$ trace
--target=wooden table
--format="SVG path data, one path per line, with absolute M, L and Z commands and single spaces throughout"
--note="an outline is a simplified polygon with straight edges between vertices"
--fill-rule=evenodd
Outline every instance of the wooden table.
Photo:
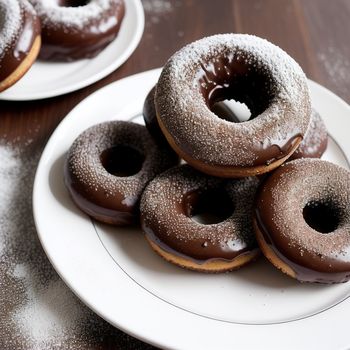
M 0 102 L 0 142 L 16 143 L 19 147 L 25 148 L 30 139 L 33 151 L 42 150 L 57 125 L 74 106 L 93 92 L 108 84 L 126 76 L 163 65 L 172 53 L 193 40 L 217 33 L 236 32 L 255 34 L 265 38 L 280 46 L 296 59 L 310 78 L 332 90 L 350 104 L 350 0 L 190 0 L 144 0 L 146 19 L 145 31 L 140 45 L 127 62 L 115 72 L 99 82 L 79 91 L 60 97 L 35 102 Z M 118 335 L 105 337 L 101 345 L 113 346 L 115 348 L 132 349 L 149 347 L 135 340 L 122 341 L 118 331 Z

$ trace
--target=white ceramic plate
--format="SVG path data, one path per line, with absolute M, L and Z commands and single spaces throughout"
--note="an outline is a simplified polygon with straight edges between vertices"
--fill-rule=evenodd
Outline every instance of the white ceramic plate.
M 43 246 L 50 260 L 60 275 L 71 289 L 93 310 L 112 324 L 130 334 L 162 348 L 181 349 L 314 349 L 345 349 L 350 347 L 350 337 L 348 333 L 348 318 L 350 314 L 350 283 L 329 286 L 301 284 L 281 273 L 263 259 L 236 272 L 213 275 L 197 273 L 181 269 L 166 262 L 153 252 L 138 229 L 121 229 L 95 223 L 76 208 L 70 199 L 63 183 L 63 164 L 66 153 L 74 139 L 85 129 L 94 124 L 113 119 L 142 121 L 140 114 L 145 97 L 158 78 L 159 70 L 153 70 L 118 81 L 98 91 L 79 104 L 62 122 L 51 137 L 42 156 L 36 175 L 33 198 L 35 222 Z M 347 133 L 350 128 L 350 107 L 333 93 L 310 81 L 313 104 L 323 117 L 331 136 L 328 149 L 324 158 L 347 167 L 348 163 L 345 156 L 350 154 L 350 140 Z
M 61 95 L 72 92 L 92 84 L 110 74 L 125 62 L 130 56 L 136 48 L 142 36 L 144 28 L 144 14 L 142 5 L 140 0 L 125 0 L 126 12 L 118 35 L 115 40 L 98 55 L 92 59 L 85 59 L 70 63 L 65 62 L 61 63 L 38 61 L 37 60 L 26 75 L 12 87 L 0 94 L 0 100 L 6 100 L 21 101 L 42 99 Z

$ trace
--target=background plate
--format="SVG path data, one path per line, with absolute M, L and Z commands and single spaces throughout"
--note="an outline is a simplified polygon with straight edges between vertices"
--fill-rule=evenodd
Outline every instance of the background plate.
M 216 275 L 207 275 L 184 270 L 167 263 L 150 250 L 139 229 L 121 229 L 95 223 L 77 209 L 71 201 L 63 183 L 63 164 L 66 153 L 74 139 L 87 127 L 100 122 L 113 119 L 143 121 L 139 116 L 146 95 L 157 80 L 160 70 L 153 70 L 118 81 L 96 92 L 83 101 L 63 120 L 50 139 L 40 161 L 35 181 L 33 199 L 34 215 L 39 236 L 47 255 L 58 272 L 72 290 L 92 309 L 112 324 L 141 339 L 161 347 L 181 349 L 230 349 L 234 348 L 307 349 L 313 348 L 316 335 L 319 349 L 342 349 L 350 346 L 350 340 L 347 336 L 347 316 L 350 311 L 350 283 L 329 286 L 302 284 L 285 276 L 263 259 L 236 272 Z M 347 135 L 350 125 L 350 107 L 332 93 L 315 83 L 310 82 L 313 104 L 323 117 L 331 136 L 329 146 L 324 158 L 347 167 L 348 163 L 345 155 L 350 153 L 350 142 Z
M 144 17 L 143 8 L 140 0 L 125 0 L 126 12 L 117 38 L 97 56 L 92 59 L 87 59 L 69 63 L 65 62 L 61 63 L 37 61 L 20 81 L 4 92 L 0 94 L 0 100 L 9 100 L 18 101 L 42 99 L 62 95 L 85 87 L 103 78 L 108 75 L 120 66 L 126 61 L 136 48 L 141 39 L 144 27 Z

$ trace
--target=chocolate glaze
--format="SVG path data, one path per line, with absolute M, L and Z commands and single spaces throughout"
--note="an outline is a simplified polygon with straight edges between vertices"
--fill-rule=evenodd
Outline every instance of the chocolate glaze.
M 0 81 L 4 80 L 12 74 L 20 65 L 26 58 L 31 50 L 34 42 L 37 37 L 40 36 L 41 28 L 39 18 L 35 14 L 33 10 L 28 8 L 29 4 L 27 5 L 21 2 L 21 6 L 23 13 L 23 21 L 20 29 L 20 33 L 16 37 L 12 44 L 10 49 L 6 50 L 3 56 L 0 60 Z
M 259 172 L 264 172 L 264 166 L 287 156 L 302 140 L 310 120 L 311 105 L 306 77 L 296 62 L 281 49 L 263 39 L 254 36 L 241 34 L 223 34 L 205 38 L 188 45 L 173 55 L 164 67 L 156 87 L 155 102 L 158 121 L 176 151 L 187 156 L 186 160 L 193 166 L 200 169 L 209 169 L 213 174 L 216 166 L 223 171 L 216 174 L 222 176 L 225 168 L 232 172 L 247 168 L 253 169 L 259 167 Z M 232 98 L 247 105 L 251 112 L 250 120 L 239 123 L 229 123 L 223 118 L 216 118 L 213 107 L 217 102 Z
M 159 144 L 163 146 L 166 145 L 172 150 L 160 128 L 157 118 L 156 113 L 154 101 L 155 91 L 155 85 L 150 91 L 147 96 L 144 103 L 143 110 L 143 116 L 145 123 L 147 129 L 152 136 Z
M 122 195 L 117 193 L 113 198 L 114 204 L 104 198 L 103 194 L 99 193 L 94 193 L 91 191 L 87 191 L 85 187 L 79 184 L 69 170 L 67 162 L 64 169 L 65 184 L 69 191 L 71 197 L 78 208 L 90 216 L 101 222 L 114 224 L 120 226 L 128 225 L 137 222 L 137 211 L 133 205 L 126 205 L 123 203 L 138 203 L 139 198 L 135 197 L 131 197 L 126 200 Z M 101 202 L 101 198 L 105 205 L 95 204 L 95 202 Z
M 212 247 L 202 241 L 198 242 L 198 246 L 200 245 L 202 252 L 199 251 L 198 254 L 192 254 L 201 258 L 196 258 L 191 255 L 181 253 L 181 250 L 175 250 L 170 246 L 166 244 L 157 237 L 154 231 L 145 225 L 142 228 L 146 236 L 163 250 L 173 255 L 178 256 L 191 261 L 198 265 L 202 265 L 209 262 L 214 261 L 223 261 L 230 262 L 235 258 L 243 256 L 259 250 L 258 248 L 243 251 L 237 255 L 236 253 L 232 259 L 233 254 L 228 254 L 229 250 L 222 251 L 229 257 L 225 258 L 219 256 L 217 257 L 207 258 L 208 254 L 203 254 L 204 248 L 208 251 L 212 250 Z
M 143 115 L 146 127 L 150 133 L 159 143 L 169 145 L 167 140 L 162 132 L 156 115 L 156 111 L 154 101 L 156 85 L 150 91 L 147 96 L 144 103 L 143 110 Z M 214 113 L 220 118 L 228 121 L 235 122 L 240 122 L 238 117 L 235 115 L 231 109 L 222 103 L 218 102 L 213 104 L 211 108 Z
M 143 116 L 147 129 L 153 137 L 161 142 L 167 142 L 166 139 L 162 133 L 159 126 L 156 116 L 155 105 L 154 106 L 155 85 L 149 92 L 146 97 L 143 107 Z
M 217 57 L 214 61 L 202 62 L 197 73 L 197 77 L 201 91 L 204 97 L 206 103 L 210 109 L 216 102 L 231 98 L 247 105 L 251 112 L 251 119 L 253 119 L 263 112 L 267 108 L 274 98 L 274 90 L 271 85 L 272 84 L 271 77 L 265 72 L 260 70 L 246 61 L 245 57 L 238 59 L 234 53 L 225 53 L 227 54 Z
M 160 150 L 148 133 L 145 127 L 131 122 L 114 121 L 96 125 L 88 129 L 77 138 L 69 150 L 65 166 L 65 184 L 73 200 L 79 208 L 91 216 L 100 221 L 116 225 L 126 225 L 138 221 L 139 201 L 142 193 L 148 182 L 161 172 L 178 163 L 178 159 L 174 157 L 165 150 Z M 131 153 L 127 152 L 129 148 L 133 150 Z M 124 164 L 114 164 L 120 162 Z
M 141 225 L 144 232 L 150 240 L 169 253 L 181 256 L 200 264 L 217 259 L 231 261 L 241 255 L 250 253 L 258 249 L 253 233 L 252 222 L 252 205 L 255 192 L 259 181 L 255 178 L 248 178 L 240 180 L 222 180 L 201 174 L 186 164 L 167 171 L 152 181 L 147 187 L 142 197 L 141 206 Z M 210 203 L 217 212 L 223 221 L 213 224 L 203 225 L 190 218 Z
M 41 14 L 42 26 L 42 40 L 43 44 L 39 57 L 44 60 L 65 61 L 71 61 L 86 58 L 93 58 L 98 54 L 109 44 L 114 40 L 118 33 L 125 13 L 125 6 L 123 0 L 117 0 L 115 1 L 110 1 L 110 6 L 104 11 L 102 15 L 87 22 L 80 28 L 67 24 L 54 22 L 46 13 Z M 62 0 L 58 2 L 61 6 L 67 2 Z
M 309 126 L 302 142 L 295 152 L 292 155 L 289 159 L 290 160 L 302 158 L 320 158 L 327 149 L 328 140 L 328 136 L 326 127 L 319 113 L 314 109 L 312 109 L 311 117 Z
M 228 99 L 234 99 L 239 102 L 245 103 L 251 112 L 251 116 L 249 120 L 255 119 L 267 109 L 276 97 L 276 90 L 273 79 L 268 71 L 259 69 L 258 66 L 254 65 L 241 52 L 239 60 L 234 53 L 229 52 L 224 55 L 217 57 L 212 61 L 203 62 L 198 70 L 196 79 L 197 79 L 200 90 L 209 109 L 213 111 L 213 106 L 219 102 Z M 274 161 L 282 158 L 289 154 L 295 143 L 299 142 L 303 137 L 299 126 L 295 126 L 295 130 L 291 124 L 292 128 L 287 133 L 274 135 L 264 139 L 257 143 L 252 151 L 257 155 L 253 165 L 271 164 Z
M 348 281 L 350 277 L 350 218 L 349 214 L 350 200 L 350 173 L 344 169 L 330 163 L 315 159 L 300 159 L 284 165 L 267 177 L 258 190 L 256 199 L 255 216 L 256 224 L 266 243 L 278 257 L 294 271 L 297 279 L 304 282 L 335 283 Z M 329 216 L 337 219 L 332 232 L 325 233 L 321 228 L 317 231 L 310 226 L 310 220 L 304 210 L 314 199 L 317 195 L 317 202 L 328 206 L 331 212 Z M 318 215 L 319 225 L 311 224 L 314 227 L 322 225 L 322 220 Z

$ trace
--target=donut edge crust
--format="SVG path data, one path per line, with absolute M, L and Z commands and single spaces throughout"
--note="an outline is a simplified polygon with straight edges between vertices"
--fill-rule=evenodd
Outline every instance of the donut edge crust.
M 27 56 L 21 63 L 6 79 L 1 82 L 0 83 L 0 92 L 1 92 L 7 89 L 13 85 L 23 77 L 31 67 L 38 56 L 40 51 L 41 45 L 41 37 L 39 34 L 35 39 L 34 41 L 31 49 Z
M 295 271 L 288 265 L 279 258 L 273 251 L 266 242 L 261 231 L 258 226 L 256 219 L 255 217 L 253 221 L 253 226 L 256 234 L 256 238 L 260 248 L 263 254 L 270 262 L 273 265 L 282 272 L 292 278 L 297 279 Z
M 177 256 L 168 252 L 163 249 L 158 245 L 152 241 L 146 236 L 146 239 L 150 245 L 152 249 L 164 259 L 168 262 L 172 263 L 183 268 L 195 271 L 210 273 L 214 273 L 227 272 L 231 271 L 236 270 L 254 260 L 260 255 L 260 250 L 256 249 L 250 252 L 240 256 L 231 261 L 226 261 L 218 259 L 208 261 L 202 264 L 197 264 L 191 260 L 185 258 L 180 256 Z
M 196 161 L 196 160 L 190 157 L 184 152 L 181 149 L 176 143 L 172 136 L 167 131 L 157 111 L 156 115 L 159 125 L 162 131 L 168 142 L 175 152 L 188 163 L 195 168 L 200 171 L 209 175 L 215 176 L 223 178 L 237 178 L 260 175 L 271 171 L 283 164 L 296 150 L 299 146 L 302 141 L 302 137 L 297 137 L 296 141 L 291 150 L 287 155 L 273 162 L 268 165 L 259 165 L 251 167 L 234 167 L 215 165 L 210 165 L 200 161 Z

